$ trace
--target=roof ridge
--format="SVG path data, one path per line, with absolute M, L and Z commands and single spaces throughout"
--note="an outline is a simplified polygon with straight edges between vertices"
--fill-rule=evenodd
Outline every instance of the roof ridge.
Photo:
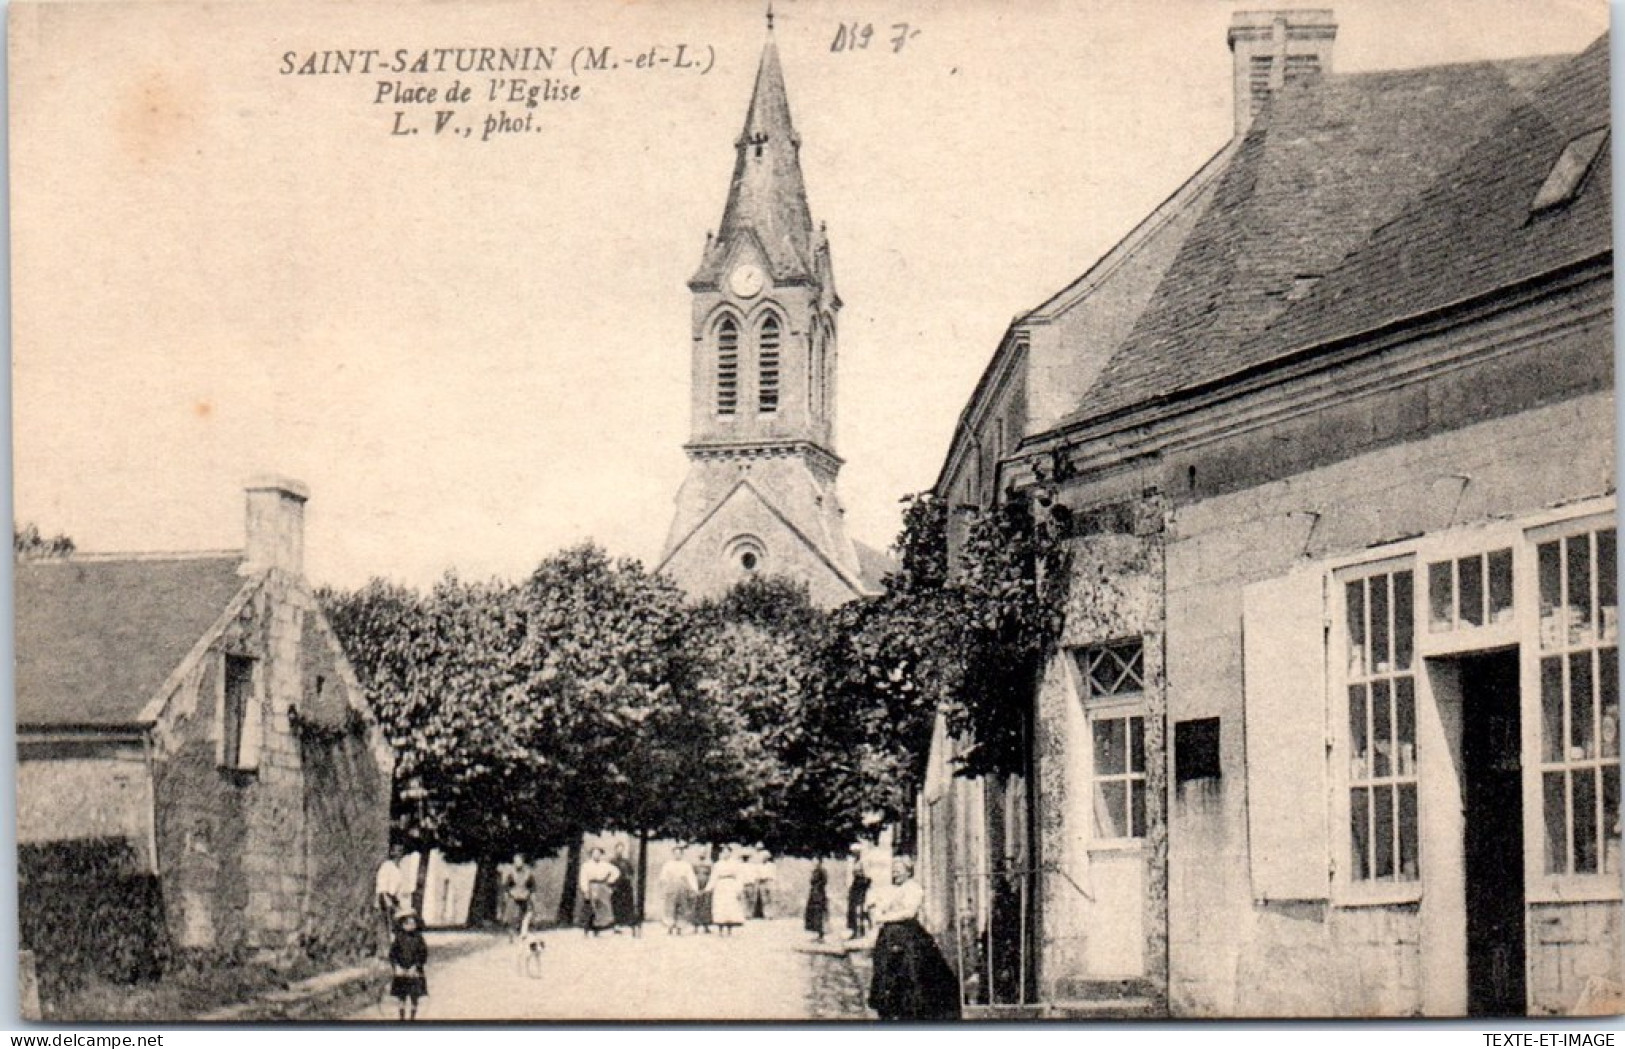
M 246 550 L 239 548 L 190 551 L 76 552 L 66 556 L 32 559 L 20 563 L 29 565 L 73 564 L 98 563 L 246 559 Z

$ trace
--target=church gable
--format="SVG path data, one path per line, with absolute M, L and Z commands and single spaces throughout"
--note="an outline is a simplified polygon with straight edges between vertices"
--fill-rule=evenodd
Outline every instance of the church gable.
M 813 603 L 827 607 L 861 595 L 861 584 L 837 568 L 834 561 L 748 481 L 741 481 L 669 554 L 659 569 L 694 596 L 716 596 L 750 575 L 779 575 L 806 581 Z

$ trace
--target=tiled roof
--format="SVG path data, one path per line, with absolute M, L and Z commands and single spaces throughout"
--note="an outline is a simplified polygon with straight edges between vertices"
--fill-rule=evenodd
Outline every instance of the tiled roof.
M 793 127 L 776 45 L 770 37 L 763 51 L 745 124 L 736 146 L 736 162 L 719 232 L 708 248 L 693 282 L 712 283 L 720 280 L 720 269 L 740 241 L 752 235 L 766 254 L 773 279 L 783 280 L 812 276 L 815 254 L 823 247 L 813 229 L 799 158 L 799 141 Z
M 19 727 L 124 727 L 137 725 L 144 706 L 248 582 L 239 572 L 240 556 L 204 556 L 168 559 L 72 560 L 18 564 L 15 571 L 16 720 Z
M 1444 176 L 1423 192 L 1401 216 L 1381 228 L 1272 330 L 1269 349 L 1287 351 L 1366 331 L 1528 280 L 1611 249 L 1611 166 L 1607 141 L 1570 202 L 1533 214 L 1536 194 L 1571 140 L 1608 126 L 1610 118 L 1608 39 L 1606 35 L 1551 76 L 1543 88 L 1515 108 Z
M 1524 93 L 1562 60 L 1533 59 L 1510 62 L 1484 62 L 1337 77 L 1281 88 L 1247 132 L 1211 198 L 1144 312 L 1067 422 L 1087 421 L 1204 384 L 1262 362 L 1274 344 L 1258 337 L 1368 238 L 1372 230 L 1391 220 L 1524 100 Z

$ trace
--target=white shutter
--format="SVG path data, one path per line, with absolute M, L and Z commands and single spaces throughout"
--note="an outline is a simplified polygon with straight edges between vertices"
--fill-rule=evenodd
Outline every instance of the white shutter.
M 1298 572 L 1247 586 L 1243 592 L 1243 655 L 1244 715 L 1250 868 L 1253 895 L 1256 900 L 1321 900 L 1329 897 L 1329 845 L 1327 820 L 1326 683 L 1326 635 L 1323 572 Z
M 252 665 L 250 690 L 245 704 L 240 744 L 238 767 L 244 770 L 255 770 L 259 769 L 263 736 L 263 724 L 266 714 L 262 693 L 268 690 L 268 683 L 263 677 L 270 669 L 262 660 L 255 660 Z

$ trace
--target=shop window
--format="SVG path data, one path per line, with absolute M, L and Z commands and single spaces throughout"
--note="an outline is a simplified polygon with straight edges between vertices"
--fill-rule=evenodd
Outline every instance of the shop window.
M 1508 548 L 1487 553 L 1432 563 L 1428 566 L 1429 632 L 1445 632 L 1457 629 L 1507 623 L 1513 619 L 1513 570 L 1512 551 Z
M 1562 537 L 1537 545 L 1540 603 L 1541 798 L 1546 873 L 1560 875 L 1619 874 L 1620 790 L 1616 556 L 1616 530 L 1606 529 Z
M 1345 629 L 1348 656 L 1347 693 L 1350 876 L 1352 882 L 1411 882 L 1419 879 L 1418 791 L 1414 665 L 1413 575 L 1408 569 L 1374 574 L 1344 581 Z

